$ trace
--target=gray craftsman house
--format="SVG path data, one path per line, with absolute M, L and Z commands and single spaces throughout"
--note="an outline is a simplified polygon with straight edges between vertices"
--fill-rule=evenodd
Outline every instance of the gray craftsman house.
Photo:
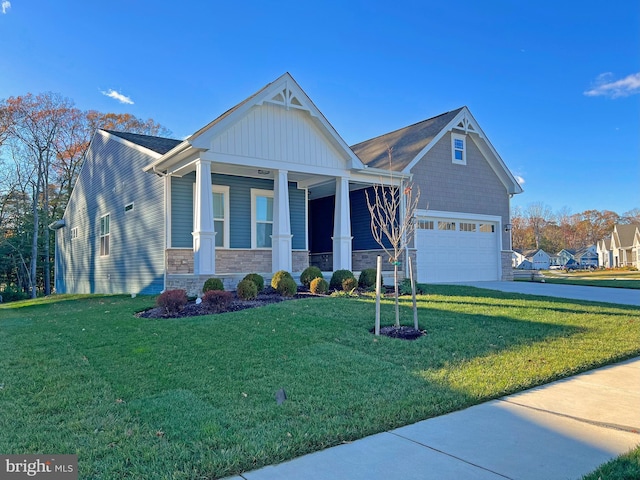
M 406 252 L 415 259 L 419 282 L 440 282 L 511 279 L 510 197 L 523 191 L 466 106 L 349 147 L 288 72 L 182 141 L 100 129 L 94 136 L 63 218 L 51 225 L 56 229 L 56 290 L 60 293 L 157 293 L 165 289 L 182 288 L 196 294 L 207 277 L 221 277 L 231 289 L 245 273 L 256 272 L 268 276 L 281 269 L 297 274 L 311 264 L 328 273 L 340 268 L 355 271 L 375 267 L 375 258 L 382 251 L 372 238 L 364 191 L 379 183 L 401 187 L 411 181 L 421 189 L 415 241 Z

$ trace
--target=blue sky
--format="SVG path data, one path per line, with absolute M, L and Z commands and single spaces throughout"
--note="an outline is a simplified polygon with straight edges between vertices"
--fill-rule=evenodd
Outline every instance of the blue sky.
M 524 193 L 513 198 L 513 207 L 542 201 L 555 212 L 567 207 L 574 214 L 588 209 L 611 210 L 621 214 L 640 205 L 640 11 L 636 0 L 586 0 L 578 2 L 498 0 L 418 1 L 252 1 L 108 1 L 0 0 L 0 98 L 49 91 L 60 93 L 74 100 L 78 108 L 128 113 L 158 121 L 182 139 L 288 70 L 349 145 L 462 106 L 467 105 L 511 171 L 523 181 Z

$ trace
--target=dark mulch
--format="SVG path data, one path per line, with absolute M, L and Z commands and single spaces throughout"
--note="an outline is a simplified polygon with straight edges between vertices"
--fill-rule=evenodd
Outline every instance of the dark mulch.
M 426 330 L 416 330 L 414 327 L 404 326 L 397 327 L 393 326 L 385 326 L 380 328 L 380 334 L 388 337 L 401 339 L 406 340 L 414 340 L 426 334 Z M 372 329 L 370 333 L 374 333 L 374 329 Z
M 161 307 L 156 307 L 137 313 L 136 316 L 142 318 L 180 318 L 214 314 L 238 311 L 246 309 L 255 308 L 284 301 L 312 297 L 317 296 L 307 291 L 300 289 L 297 294 L 291 297 L 285 297 L 281 295 L 271 287 L 267 287 L 253 300 L 242 300 L 237 297 L 236 292 L 232 292 L 233 298 L 228 307 L 224 309 L 211 309 L 203 302 L 198 304 L 195 300 L 189 302 L 179 313 L 172 315 L 168 315 Z

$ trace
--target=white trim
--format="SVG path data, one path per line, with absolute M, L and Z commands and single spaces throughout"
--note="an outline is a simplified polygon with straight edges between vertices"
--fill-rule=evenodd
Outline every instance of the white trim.
M 165 235 L 165 248 L 171 248 L 172 223 L 171 218 L 172 213 L 171 204 L 171 177 L 167 175 L 163 177 L 164 183 L 164 195 Z M 195 187 L 194 189 L 194 196 L 195 194 Z
M 224 195 L 224 209 L 223 216 L 224 214 L 223 223 L 224 225 L 222 246 L 216 246 L 216 248 L 229 248 L 230 243 L 230 216 L 229 209 L 230 195 L 229 197 L 230 188 L 229 186 L 221 185 L 212 185 L 212 193 L 219 193 Z M 214 229 L 215 227 L 215 216 L 214 214 Z M 220 233 L 216 231 L 216 236 Z
M 451 156 L 453 164 L 463 165 L 467 165 L 467 136 L 462 134 L 451 132 Z M 457 140 L 462 142 L 462 149 L 456 148 L 455 144 Z M 457 159 L 456 154 L 457 150 L 462 152 L 462 159 Z
M 251 191 L 251 249 L 267 250 L 271 250 L 273 247 L 257 247 L 257 232 L 256 223 L 257 219 L 256 208 L 256 198 L 259 196 L 271 198 L 274 199 L 274 194 L 273 190 L 256 189 L 252 188 Z M 273 219 L 272 224 L 273 226 Z
M 99 242 L 99 258 L 102 258 L 110 256 L 111 247 L 110 236 L 111 225 L 110 216 L 110 211 L 109 213 L 104 214 L 99 217 L 99 236 L 98 234 Z M 108 233 L 104 234 L 102 232 L 102 219 L 109 216 L 108 221 Z M 102 241 L 103 238 L 107 238 L 108 250 L 107 254 L 103 254 L 103 250 Z
M 480 214 L 468 213 L 454 212 L 417 209 L 415 213 L 416 217 L 450 218 L 456 220 L 482 220 L 488 222 L 494 222 L 498 224 L 501 229 L 502 217 L 495 215 Z
M 125 203 L 124 209 L 124 213 L 126 214 L 130 212 L 134 211 L 135 207 L 135 201 L 134 203 L 133 201 L 126 204 Z M 128 208 L 129 207 L 131 208 Z

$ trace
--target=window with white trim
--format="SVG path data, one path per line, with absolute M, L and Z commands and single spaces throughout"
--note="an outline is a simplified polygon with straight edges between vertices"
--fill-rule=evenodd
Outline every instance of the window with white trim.
M 457 164 L 466 165 L 466 139 L 465 135 L 455 133 L 451 133 L 452 155 L 452 162 Z
M 480 224 L 479 227 L 479 231 L 483 233 L 495 233 L 495 225 L 493 224 Z
M 459 230 L 463 232 L 476 232 L 476 225 L 477 224 L 473 223 L 460 222 L 459 225 Z
M 218 186 L 216 185 L 212 186 L 213 198 L 213 205 L 214 227 L 216 233 L 215 238 L 215 247 L 220 248 L 229 248 L 229 186 Z
M 71 239 L 77 239 L 78 237 L 78 227 L 75 227 L 71 229 Z
M 418 223 L 418 228 L 420 229 L 433 230 L 434 228 L 434 221 L 432 220 L 419 220 Z
M 456 226 L 455 222 L 443 221 L 438 221 L 438 230 L 455 230 Z
M 110 215 L 106 214 L 100 218 L 100 256 L 108 256 L 110 252 Z
M 252 205 L 252 248 L 272 248 L 272 241 L 271 237 L 273 230 L 273 191 L 255 189 L 251 189 Z
M 134 210 L 134 202 L 132 202 L 125 205 L 124 208 L 125 213 L 130 212 Z

